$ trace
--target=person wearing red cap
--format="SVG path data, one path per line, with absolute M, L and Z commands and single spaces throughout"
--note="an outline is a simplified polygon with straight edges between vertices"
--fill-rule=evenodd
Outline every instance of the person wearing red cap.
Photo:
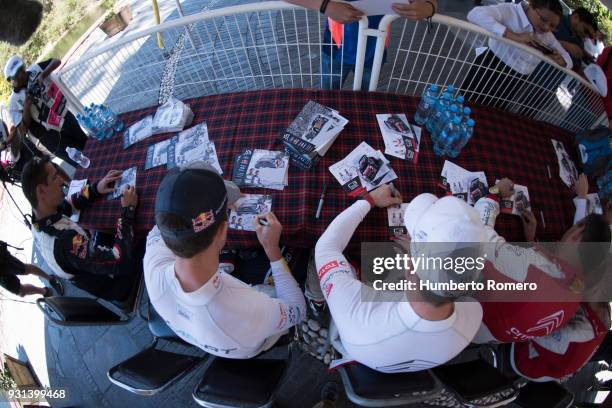
M 304 297 L 285 260 L 282 256 L 279 245 L 282 227 L 275 215 L 270 212 L 256 217 L 256 234 L 270 262 L 276 298 L 248 285 L 226 272 L 220 264 L 220 253 L 225 245 L 228 231 L 227 208 L 240 198 L 240 191 L 234 183 L 222 179 L 216 171 L 201 163 L 194 163 L 183 169 L 175 169 L 166 174 L 159 187 L 155 203 L 156 226 L 148 233 L 144 263 L 145 282 L 151 303 L 173 331 L 184 340 L 211 354 L 227 358 L 244 359 L 253 357 L 273 346 L 288 329 L 302 321 L 306 314 Z

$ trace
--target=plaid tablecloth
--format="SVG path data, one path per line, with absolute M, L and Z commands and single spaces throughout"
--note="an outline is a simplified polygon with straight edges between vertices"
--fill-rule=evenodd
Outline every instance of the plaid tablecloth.
M 284 89 L 211 96 L 188 101 L 195 115 L 194 125 L 206 120 L 210 137 L 215 143 L 225 178 L 231 178 L 234 157 L 247 148 L 283 150 L 278 137 L 310 99 L 340 111 L 350 121 L 327 154 L 314 170 L 303 171 L 291 166 L 289 172 L 289 185 L 282 191 L 249 188 L 243 192 L 272 194 L 274 210 L 283 225 L 283 240 L 294 246 L 312 247 L 328 225 L 351 201 L 328 170 L 329 166 L 343 158 L 363 140 L 375 148 L 384 151 L 384 143 L 375 117 L 376 113 L 406 113 L 411 122 L 418 102 L 418 98 L 379 93 Z M 560 181 L 556 156 L 550 138 L 563 141 L 569 153 L 573 154 L 572 135 L 550 125 L 486 107 L 473 106 L 473 116 L 476 121 L 476 134 L 454 162 L 470 171 L 485 171 L 490 186 L 499 177 L 509 177 L 517 183 L 528 186 L 533 210 L 538 222 L 537 238 L 541 240 L 557 240 L 572 223 L 574 210 L 572 200 L 573 192 Z M 147 147 L 172 135 L 161 133 L 123 150 L 120 135 L 103 142 L 89 141 L 84 153 L 92 160 L 89 169 L 79 169 L 75 178 L 99 179 L 110 169 L 124 169 L 138 165 L 137 188 L 140 200 L 137 212 L 137 233 L 142 237 L 154 226 L 154 202 L 156 190 L 166 171 L 165 166 L 144 171 Z M 443 191 L 436 185 L 445 159 L 434 156 L 431 140 L 425 131 L 417 166 L 390 156 L 391 165 L 400 178 L 395 183 L 406 203 L 419 193 L 427 192 L 442 195 Z M 109 201 L 102 199 L 81 214 L 81 223 L 90 229 L 103 230 L 112 229 L 119 214 L 119 200 Z M 364 241 L 384 241 L 388 239 L 386 209 L 374 209 L 354 234 L 352 244 Z M 495 228 L 508 240 L 521 241 L 523 236 L 520 218 L 509 215 L 500 215 Z M 255 233 L 230 230 L 228 245 L 234 249 L 258 245 Z M 156 106 L 122 115 L 127 126 L 156 111 Z M 314 217 L 324 182 L 328 184 L 327 195 L 320 220 Z M 544 214 L 545 226 L 541 223 L 540 210 Z M 546 165 L 550 167 L 552 179 L 548 177 Z

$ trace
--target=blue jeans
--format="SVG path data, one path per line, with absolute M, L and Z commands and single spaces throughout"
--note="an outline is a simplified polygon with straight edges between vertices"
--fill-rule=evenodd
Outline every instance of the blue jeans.
M 341 89 L 341 88 L 349 73 L 355 70 L 355 65 L 343 63 L 339 62 L 340 58 L 332 61 L 332 57 L 328 54 L 324 52 L 321 52 L 321 71 L 322 75 L 321 80 L 321 85 L 322 89 L 330 90 L 333 89 Z M 368 91 L 372 71 L 373 59 L 365 62 L 361 86 L 362 91 Z

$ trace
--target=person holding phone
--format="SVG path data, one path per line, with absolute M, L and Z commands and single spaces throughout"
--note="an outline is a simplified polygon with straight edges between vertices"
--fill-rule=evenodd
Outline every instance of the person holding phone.
M 468 13 L 468 20 L 501 38 L 505 38 L 531 47 L 543 53 L 561 67 L 572 68 L 571 57 L 554 36 L 553 32 L 561 20 L 562 8 L 558 0 L 531 0 L 528 5 L 521 3 L 517 4 L 507 3 L 490 6 L 476 7 Z M 515 94 L 521 84 L 536 68 L 542 59 L 532 54 L 494 38 L 489 38 L 487 47 L 479 53 L 461 88 L 465 91 L 465 99 L 506 109 L 511 102 L 520 102 L 521 96 Z

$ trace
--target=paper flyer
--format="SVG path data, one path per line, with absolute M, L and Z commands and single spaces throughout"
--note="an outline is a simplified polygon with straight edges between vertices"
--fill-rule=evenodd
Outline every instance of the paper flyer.
M 345 158 L 329 167 L 330 171 L 351 197 L 355 197 L 360 195 L 366 191 L 370 191 L 381 185 L 389 182 L 397 178 L 397 175 L 389 165 L 389 162 L 381 152 L 372 148 L 369 144 L 363 142 L 350 153 Z
M 561 179 L 567 186 L 571 188 L 575 183 L 578 177 L 578 172 L 574 163 L 568 154 L 563 143 L 555 139 L 551 139 L 554 148 L 557 156 L 559 167 L 559 174 Z
M 152 125 L 153 117 L 150 115 L 132 125 L 124 132 L 123 139 L 123 149 L 126 149 L 132 145 L 149 137 L 152 135 Z
M 415 164 L 417 163 L 421 137 L 421 128 L 415 125 L 410 124 L 405 114 L 377 114 L 376 116 L 383 138 L 385 145 L 385 154 L 409 161 Z
M 242 154 L 238 155 L 235 161 L 233 175 L 233 180 L 238 186 L 267 188 L 281 190 L 288 184 L 288 178 L 289 156 L 284 152 L 259 149 L 247 149 Z
M 148 147 L 146 159 L 145 164 L 145 170 L 147 170 L 159 166 L 166 165 L 168 161 L 168 149 L 173 139 L 168 139 L 163 141 L 162 141 Z
M 268 195 L 250 194 L 246 194 L 235 203 L 235 209 L 230 210 L 229 219 L 229 228 L 234 230 L 255 231 L 255 218 L 257 215 L 264 214 L 271 211 L 272 205 L 272 196 Z
M 136 185 L 137 167 L 133 167 L 123 171 L 122 178 L 116 183 L 114 192 L 109 194 L 108 199 L 109 200 L 115 199 L 121 197 L 125 186 L 131 186 L 135 187 Z
M 389 231 L 389 237 L 399 237 L 407 235 L 407 230 L 404 223 L 404 214 L 409 204 L 410 203 L 403 203 L 398 205 L 394 205 L 387 208 L 387 212 Z
M 486 195 L 488 191 L 488 185 L 485 173 L 481 171 L 475 172 L 471 172 L 447 160 L 444 164 L 442 171 L 439 185 L 447 191 L 448 193 L 465 201 L 470 205 L 474 205 L 478 200 Z

